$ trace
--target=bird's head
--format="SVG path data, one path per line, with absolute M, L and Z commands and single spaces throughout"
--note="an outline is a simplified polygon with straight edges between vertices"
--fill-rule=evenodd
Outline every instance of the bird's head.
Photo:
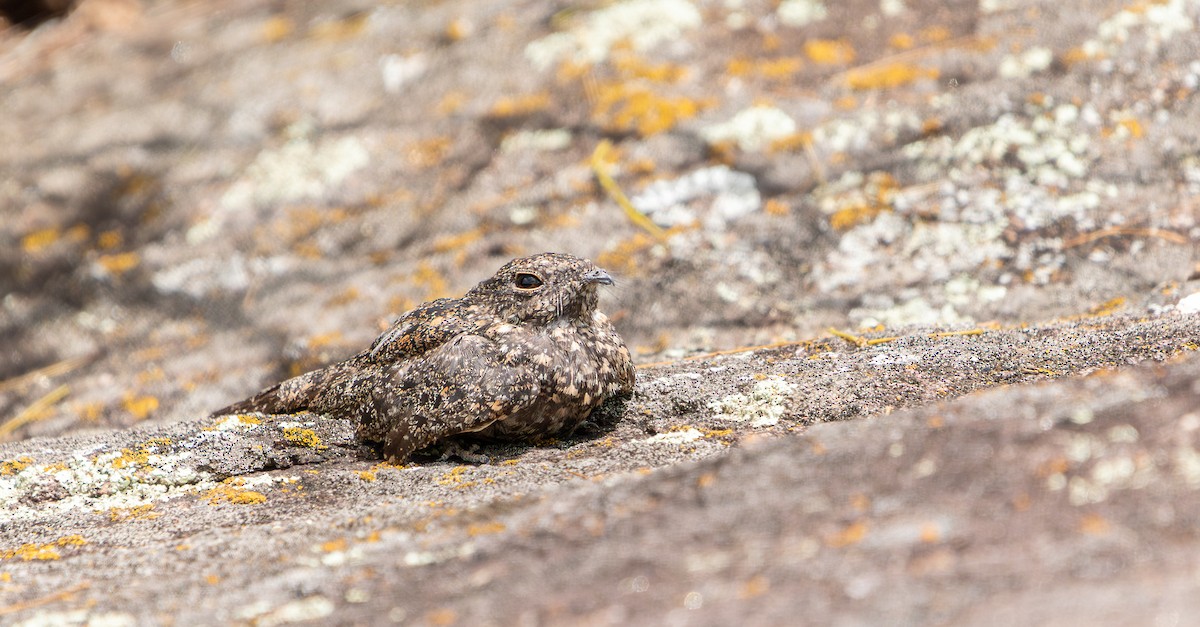
M 598 304 L 597 285 L 613 285 L 613 280 L 609 274 L 588 260 L 561 253 L 544 253 L 516 259 L 504 265 L 490 278 L 480 283 L 468 293 L 469 297 L 485 300 L 496 307 L 500 316 L 513 322 L 548 324 L 559 318 L 583 319 L 591 316 Z

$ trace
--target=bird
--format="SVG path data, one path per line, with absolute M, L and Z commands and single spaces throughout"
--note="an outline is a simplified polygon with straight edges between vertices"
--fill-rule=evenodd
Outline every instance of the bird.
M 245 400 L 213 412 L 212 416 L 255 413 L 290 414 L 306 411 L 354 419 L 359 441 L 380 445 L 389 463 L 404 463 L 416 452 L 441 443 L 461 451 L 460 441 L 531 441 L 575 430 L 598 407 L 610 399 L 628 398 L 635 386 L 635 371 L 627 346 L 598 305 L 598 286 L 615 284 L 611 275 L 588 260 L 568 254 L 548 252 L 511 260 L 460 298 L 441 298 L 424 303 L 403 314 L 367 348 L 345 360 L 278 383 Z

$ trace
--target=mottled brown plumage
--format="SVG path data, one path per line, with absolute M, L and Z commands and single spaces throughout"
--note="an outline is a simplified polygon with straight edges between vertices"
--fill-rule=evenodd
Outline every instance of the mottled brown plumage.
M 249 399 L 220 410 L 213 415 L 255 412 L 279 414 L 306 410 L 355 418 L 361 441 L 382 443 L 389 460 L 404 461 L 414 452 L 436 442 L 468 434 L 489 439 L 526 439 L 574 429 L 604 400 L 633 391 L 634 371 L 628 350 L 604 314 L 597 310 L 597 285 L 613 283 L 609 275 L 589 261 L 565 254 L 546 253 L 511 261 L 460 299 L 437 299 L 404 314 L 366 350 L 345 361 L 282 382 Z

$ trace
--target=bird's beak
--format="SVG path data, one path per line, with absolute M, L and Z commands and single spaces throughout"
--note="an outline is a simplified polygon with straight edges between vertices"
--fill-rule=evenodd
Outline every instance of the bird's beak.
M 610 275 L 605 270 L 597 268 L 597 269 L 588 272 L 583 275 L 584 280 L 590 283 L 596 283 L 606 285 L 613 285 L 614 281 Z

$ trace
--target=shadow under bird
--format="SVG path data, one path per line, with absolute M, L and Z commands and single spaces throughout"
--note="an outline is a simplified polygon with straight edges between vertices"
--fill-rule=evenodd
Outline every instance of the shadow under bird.
M 559 253 L 545 253 L 512 260 L 460 298 L 429 301 L 404 314 L 368 348 L 344 361 L 281 382 L 248 399 L 219 410 L 211 415 L 252 413 L 281 414 L 310 411 L 355 419 L 360 441 L 381 444 L 389 461 L 400 462 L 431 444 L 473 437 L 488 440 L 527 440 L 574 430 L 604 401 L 632 393 L 635 375 L 628 349 L 605 315 L 597 310 L 597 287 L 614 283 L 609 274 L 586 259 Z

